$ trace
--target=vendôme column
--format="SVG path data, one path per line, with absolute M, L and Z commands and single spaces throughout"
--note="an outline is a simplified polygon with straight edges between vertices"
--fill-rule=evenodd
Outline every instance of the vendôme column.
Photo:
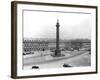
M 55 57 L 58 56 L 58 57 L 61 56 L 61 52 L 59 48 L 59 26 L 60 28 L 59 20 L 57 18 L 56 29 L 56 48 L 55 53 Z

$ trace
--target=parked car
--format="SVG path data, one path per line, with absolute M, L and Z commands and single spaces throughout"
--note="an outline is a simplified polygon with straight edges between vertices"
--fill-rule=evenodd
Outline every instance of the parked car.
M 34 52 L 33 51 L 29 51 L 27 52 L 23 52 L 23 55 L 34 54 Z
M 30 52 L 24 52 L 23 55 L 31 54 L 30 53 Z
M 39 66 L 32 66 L 32 69 L 39 69 Z
M 63 64 L 63 67 L 73 67 L 71 65 L 67 64 Z

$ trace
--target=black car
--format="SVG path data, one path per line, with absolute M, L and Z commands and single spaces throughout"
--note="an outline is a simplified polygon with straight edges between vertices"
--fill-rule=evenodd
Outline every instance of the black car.
M 32 66 L 32 69 L 39 69 L 39 66 Z
M 73 67 L 71 65 L 67 64 L 63 64 L 63 67 Z

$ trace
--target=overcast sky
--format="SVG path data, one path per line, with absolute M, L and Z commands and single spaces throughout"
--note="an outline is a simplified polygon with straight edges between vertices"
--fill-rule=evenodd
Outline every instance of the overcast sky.
M 91 14 L 87 14 L 73 13 L 66 13 L 52 12 L 48 12 L 32 11 L 24 11 L 24 16 L 23 25 L 24 29 L 23 27 L 23 33 L 25 38 L 56 38 L 56 25 L 57 19 L 59 19 L 60 27 L 60 38 L 63 39 L 72 39 L 83 38 L 87 39 L 86 38 L 90 39 L 91 37 Z

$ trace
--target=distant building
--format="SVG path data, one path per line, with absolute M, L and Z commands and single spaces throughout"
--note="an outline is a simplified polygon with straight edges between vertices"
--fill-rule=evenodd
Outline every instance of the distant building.
M 23 42 L 23 52 L 29 52 L 34 51 L 38 51 L 51 50 L 55 50 L 56 48 L 56 43 L 57 42 L 53 41 L 48 40 L 50 41 L 40 40 L 26 39 L 24 39 Z M 89 41 L 60 41 L 59 46 L 61 51 L 62 50 L 71 50 L 73 47 L 73 49 L 86 48 L 90 48 L 91 46 L 91 42 Z
M 31 39 L 27 39 L 23 40 L 23 48 L 24 52 L 31 51 L 43 50 L 47 50 L 48 48 L 48 42 L 44 41 L 35 41 Z

